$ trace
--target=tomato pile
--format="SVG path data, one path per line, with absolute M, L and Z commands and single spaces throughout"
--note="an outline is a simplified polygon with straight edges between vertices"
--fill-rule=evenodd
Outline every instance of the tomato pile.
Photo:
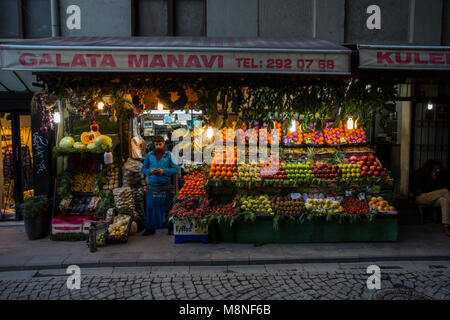
M 349 214 L 353 214 L 358 215 L 364 213 L 369 213 L 369 206 L 365 201 L 352 197 L 345 197 L 342 203 L 342 206 L 345 212 Z
M 198 199 L 202 197 L 206 197 L 206 193 L 205 189 L 206 179 L 203 169 L 199 171 L 192 172 L 184 176 L 184 184 L 179 193 L 178 199 L 182 199 L 189 198 Z

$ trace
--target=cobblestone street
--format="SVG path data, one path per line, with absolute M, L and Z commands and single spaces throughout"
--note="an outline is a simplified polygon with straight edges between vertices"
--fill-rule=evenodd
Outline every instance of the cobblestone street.
M 10 271 L 0 272 L 0 299 L 5 300 L 61 299 L 65 300 L 80 299 L 160 299 L 226 300 L 230 299 L 243 300 L 250 299 L 275 300 L 298 299 L 302 300 L 329 299 L 335 300 L 356 299 L 450 299 L 450 263 L 446 261 L 431 261 L 427 262 L 340 263 L 267 265 L 227 266 L 177 266 L 165 267 L 161 266 L 126 268 L 103 268 L 81 269 L 81 288 L 69 290 L 67 286 L 68 273 L 62 269 L 31 271 Z M 366 283 L 369 275 L 366 270 L 372 263 L 381 267 L 381 290 L 369 290 Z

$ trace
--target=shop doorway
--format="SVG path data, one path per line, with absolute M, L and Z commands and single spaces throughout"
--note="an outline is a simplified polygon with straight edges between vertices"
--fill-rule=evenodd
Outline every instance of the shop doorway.
M 413 124 L 414 124 L 412 157 L 413 169 L 415 171 L 422 167 L 427 160 L 436 160 L 442 163 L 445 171 L 449 170 L 450 128 L 450 109 L 448 104 L 430 103 L 417 103 L 414 105 Z
M 22 217 L 16 211 L 16 204 L 21 202 L 34 194 L 32 177 L 33 177 L 32 137 L 31 130 L 31 115 L 17 113 L 5 112 L 0 114 L 0 138 L 1 144 L 0 167 L 0 220 L 4 221 L 13 220 L 22 220 Z

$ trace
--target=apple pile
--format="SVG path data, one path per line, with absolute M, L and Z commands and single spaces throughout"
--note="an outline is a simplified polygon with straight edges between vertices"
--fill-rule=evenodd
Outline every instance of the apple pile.
M 212 215 L 229 216 L 235 216 L 236 214 L 233 201 L 231 203 L 224 205 L 213 205 L 211 208 L 211 213 Z
M 339 167 L 342 171 L 342 180 L 344 181 L 355 180 L 359 180 L 359 179 L 361 175 L 361 165 L 356 163 L 349 163 L 347 164 L 340 164 L 338 165 Z
M 282 180 L 287 179 L 287 176 L 286 172 L 283 168 L 283 162 L 280 162 L 280 164 L 278 168 L 278 171 L 274 174 L 273 175 L 272 169 L 269 164 L 260 164 L 260 177 L 266 179 L 278 179 Z
M 250 178 L 257 180 L 255 181 L 260 181 L 261 179 L 260 168 L 256 163 L 252 163 L 250 164 L 239 164 L 238 167 L 238 179 L 246 181 L 250 180 Z
M 354 214 L 358 215 L 364 213 L 369 213 L 369 206 L 366 201 L 357 199 L 358 198 L 352 197 L 345 197 L 342 203 L 342 206 L 345 212 L 349 214 Z
M 259 215 L 269 215 L 267 214 L 274 215 L 273 211 L 271 207 L 271 203 L 268 195 L 261 195 L 257 196 L 243 196 L 241 199 L 241 204 L 240 209 L 244 211 L 247 211 L 255 213 Z
M 369 155 L 371 156 L 362 156 L 358 158 L 355 156 L 350 157 L 349 159 L 351 163 L 356 163 L 360 165 L 361 167 L 361 176 L 363 177 L 378 176 L 386 176 L 386 173 L 384 169 L 377 161 L 375 156 L 373 155 Z
M 342 170 L 337 166 L 339 165 L 332 165 L 328 163 L 318 163 L 310 166 L 311 170 L 315 177 L 327 180 L 335 180 L 338 176 L 342 174 Z
M 287 176 L 288 179 L 292 181 L 296 180 L 305 181 L 307 177 L 308 178 L 312 176 L 312 171 L 309 164 L 303 164 L 299 162 L 289 162 L 287 163 L 282 163 L 281 166 L 286 172 Z

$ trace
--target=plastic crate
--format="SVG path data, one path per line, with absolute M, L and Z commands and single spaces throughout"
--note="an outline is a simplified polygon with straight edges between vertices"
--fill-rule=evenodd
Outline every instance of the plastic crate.
M 107 229 L 105 233 L 106 241 L 106 243 L 111 244 L 123 243 L 127 243 L 128 239 L 128 235 L 130 231 L 131 225 L 134 219 L 130 218 L 129 222 L 126 229 L 125 234 L 123 235 L 119 238 L 110 238 L 108 228 Z
M 174 242 L 175 244 L 179 244 L 185 242 L 200 242 L 206 244 L 208 243 L 208 235 L 175 235 L 174 238 Z

